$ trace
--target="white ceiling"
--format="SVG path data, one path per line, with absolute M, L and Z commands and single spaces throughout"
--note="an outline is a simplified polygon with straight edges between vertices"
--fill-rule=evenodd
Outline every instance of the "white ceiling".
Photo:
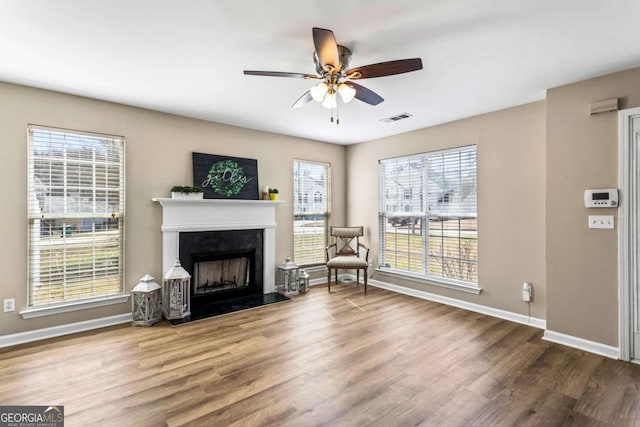
M 157 110 L 222 123 L 334 143 L 347 144 L 380 138 L 545 98 L 545 89 L 640 65 L 640 1 L 636 0 L 311 0 L 240 1 L 227 0 L 0 0 L 0 80 Z M 386 99 L 375 108 L 356 100 L 340 107 L 340 125 L 329 123 L 330 112 L 314 102 L 295 110 L 289 106 L 315 82 L 302 79 L 244 76 L 243 69 L 314 73 L 312 26 L 332 29 L 338 42 L 354 51 L 350 67 L 391 60 L 422 57 L 423 71 L 358 81 Z M 394 123 L 382 123 L 380 119 L 406 112 L 414 117 Z

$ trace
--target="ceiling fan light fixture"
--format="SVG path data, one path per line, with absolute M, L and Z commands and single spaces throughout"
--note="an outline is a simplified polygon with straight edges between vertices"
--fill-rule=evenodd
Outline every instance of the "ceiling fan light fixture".
M 338 87 L 338 93 L 339 93 L 342 100 L 345 104 L 348 103 L 355 97 L 356 93 L 356 89 L 349 85 L 344 83 L 340 83 Z
M 322 104 L 322 106 L 328 109 L 335 109 L 337 106 L 336 93 L 334 92 L 336 91 L 327 93 Z
M 328 86 L 325 82 L 321 82 L 321 83 L 317 85 L 310 88 L 310 93 L 313 99 L 317 102 L 322 102 L 325 98 L 326 93 L 327 95 L 328 90 Z

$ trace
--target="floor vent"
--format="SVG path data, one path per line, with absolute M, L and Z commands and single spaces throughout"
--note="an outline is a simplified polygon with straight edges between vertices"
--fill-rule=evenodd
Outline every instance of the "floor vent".
M 397 121 L 413 117 L 411 114 L 407 113 L 402 113 L 391 117 L 380 119 L 381 122 L 388 123 L 397 122 Z

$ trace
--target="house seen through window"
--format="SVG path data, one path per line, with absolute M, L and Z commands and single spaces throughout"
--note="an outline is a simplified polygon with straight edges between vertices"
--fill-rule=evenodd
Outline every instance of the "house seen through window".
M 124 290 L 124 142 L 123 137 L 102 135 L 36 126 L 28 126 L 28 251 L 28 306 L 32 308 L 55 305 L 122 294 Z
M 460 281 L 477 285 L 478 234 L 477 229 L 477 165 L 476 146 L 465 147 L 384 160 L 379 163 L 380 196 L 379 219 L 380 241 L 380 269 L 410 274 L 426 278 Z
M 326 254 L 325 250 L 328 243 L 328 226 L 330 218 L 330 165 L 322 163 L 309 162 L 295 159 L 293 177 L 294 185 L 293 200 L 294 228 L 293 232 L 294 242 L 294 259 L 297 264 L 303 266 L 320 265 L 326 263 Z

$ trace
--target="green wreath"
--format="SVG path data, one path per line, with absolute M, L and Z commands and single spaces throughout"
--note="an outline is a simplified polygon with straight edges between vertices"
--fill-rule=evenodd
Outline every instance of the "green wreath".
M 246 182 L 247 182 L 244 173 L 243 168 L 236 163 L 230 160 L 225 160 L 213 164 L 211 167 L 209 172 L 211 188 L 218 194 L 228 197 L 236 195 L 242 190 Z

